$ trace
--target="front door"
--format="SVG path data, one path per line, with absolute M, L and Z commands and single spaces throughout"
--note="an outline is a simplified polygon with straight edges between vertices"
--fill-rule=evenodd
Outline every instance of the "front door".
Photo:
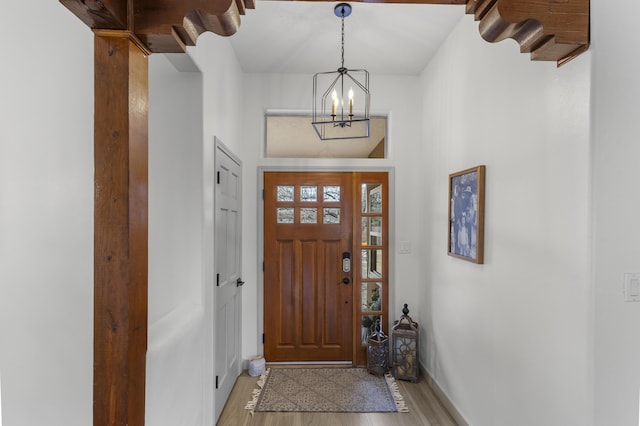
M 264 273 L 265 315 L 265 356 L 268 362 L 292 362 L 303 361 L 316 362 L 339 361 L 353 361 L 353 339 L 354 297 L 351 262 L 353 242 L 353 193 L 351 173 L 266 172 L 264 176 L 265 264 Z

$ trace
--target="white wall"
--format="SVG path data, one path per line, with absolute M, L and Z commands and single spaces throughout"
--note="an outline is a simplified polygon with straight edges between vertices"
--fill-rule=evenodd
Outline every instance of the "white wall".
M 146 395 L 146 422 L 151 425 L 201 425 L 204 411 L 203 399 L 204 379 L 204 304 L 202 294 L 202 107 L 202 75 L 198 72 L 178 72 L 163 55 L 152 55 L 149 59 L 149 274 L 148 282 L 149 314 Z
M 53 425 L 85 426 L 92 423 L 93 296 L 93 36 L 90 30 L 55 0 L 32 2 L 3 2 L 0 17 L 0 38 L 4 40 L 0 73 L 0 370 L 2 374 L 2 424 L 14 426 Z
M 391 205 L 391 212 L 399 215 L 390 246 L 395 248 L 397 240 L 406 240 L 418 244 L 412 224 L 420 222 L 422 213 L 411 206 L 418 194 L 422 194 L 423 182 L 415 178 L 415 171 L 420 165 L 421 159 L 414 154 L 420 145 L 420 108 L 419 97 L 415 96 L 419 83 L 418 76 L 388 76 L 372 75 L 369 80 L 372 93 L 371 113 L 389 114 L 388 159 L 283 159 L 263 158 L 264 146 L 264 115 L 266 111 L 288 110 L 311 113 L 313 75 L 269 75 L 247 74 L 244 79 L 245 95 L 245 110 L 243 132 L 244 145 L 239 153 L 244 161 L 245 190 L 244 209 L 249 215 L 244 223 L 244 269 L 247 283 L 244 287 L 243 355 L 247 358 L 262 353 L 262 345 L 259 341 L 262 331 L 262 293 L 258 287 L 261 273 L 257 267 L 262 263 L 258 222 L 262 218 L 253 212 L 260 212 L 257 167 L 326 168 L 395 168 L 395 203 Z M 390 284 L 392 289 L 390 314 L 393 318 L 403 303 L 409 302 L 413 313 L 420 307 L 410 302 L 416 299 L 418 292 L 415 277 L 419 274 L 421 259 L 415 253 L 396 255 L 395 275 L 391 277 Z
M 638 162 L 640 158 L 640 87 L 637 77 L 640 73 L 640 58 L 635 54 L 640 48 L 640 35 L 637 30 L 637 21 L 640 14 L 640 3 L 617 0 L 591 0 L 592 17 L 593 93 L 593 197 L 594 201 L 593 220 L 594 249 L 593 278 L 595 285 L 595 416 L 597 425 L 635 426 L 640 424 L 638 417 L 638 395 L 640 387 L 640 340 L 640 303 L 624 302 L 622 296 L 623 273 L 627 272 L 640 273 L 640 255 L 638 243 L 640 235 L 637 216 L 640 209 Z
M 512 41 L 492 45 L 481 40 L 473 18 L 465 15 L 422 75 L 424 102 L 424 140 L 427 160 L 418 178 L 425 183 L 427 196 L 420 199 L 425 212 L 424 255 L 427 265 L 419 278 L 422 306 L 420 318 L 423 340 L 421 361 L 467 421 L 476 426 L 592 425 L 592 319 L 589 265 L 590 173 L 589 107 L 590 103 L 590 56 L 589 52 L 559 69 L 552 63 L 532 63 Z M 448 174 L 485 163 L 486 167 L 485 265 L 477 265 L 447 256 Z
M 200 163 L 203 189 L 202 220 L 202 296 L 204 303 L 203 343 L 204 347 L 204 424 L 209 425 L 215 422 L 213 414 L 217 396 L 214 390 L 215 386 L 214 377 L 223 373 L 215 371 L 214 355 L 216 348 L 213 308 L 215 304 L 214 296 L 215 276 L 214 251 L 214 220 L 215 164 L 214 153 L 215 149 L 214 136 L 236 155 L 240 154 L 244 141 L 241 137 L 241 129 L 245 122 L 242 102 L 244 90 L 242 83 L 242 73 L 228 39 L 211 33 L 206 33 L 199 37 L 196 47 L 188 50 L 198 68 L 202 71 L 202 112 L 203 128 L 202 151 Z M 243 207 L 243 226 L 254 217 L 254 212 Z M 246 181 L 246 167 L 243 167 L 243 189 Z M 244 286 L 243 293 L 248 291 Z M 248 307 L 249 311 L 256 308 Z
M 149 294 L 149 322 L 154 323 L 183 304 L 200 305 L 201 300 L 202 193 L 202 74 L 198 72 L 180 72 L 162 55 L 151 55 L 149 61 L 149 281 L 152 285 Z
M 189 58 L 173 58 L 184 72 L 179 72 L 163 55 L 152 55 L 150 61 L 149 156 L 149 342 L 147 376 L 147 422 L 153 425 L 212 424 L 215 394 L 213 300 L 215 268 L 213 261 L 213 212 L 214 172 L 213 143 L 215 135 L 233 150 L 238 150 L 242 92 L 241 73 L 228 39 L 212 34 L 204 34 L 198 39 L 196 47 L 189 49 Z
M 640 271 L 637 249 L 640 227 L 634 226 L 639 204 L 634 160 L 640 158 L 639 87 L 640 59 L 632 54 L 640 45 L 633 23 L 640 6 L 619 0 L 592 0 L 592 49 L 558 70 L 550 63 L 531 63 L 512 41 L 491 45 L 481 40 L 471 17 L 465 17 L 422 77 L 424 104 L 410 94 L 419 79 L 372 76 L 373 111 L 391 113 L 390 158 L 376 164 L 396 167 L 396 230 L 394 241 L 411 240 L 414 253 L 396 256 L 396 305 L 418 297 L 421 303 L 411 311 L 423 328 L 423 363 L 467 419 L 475 425 L 637 425 L 640 372 L 639 305 L 621 301 L 622 273 Z M 0 21 L 0 34 L 5 41 L 0 77 L 0 368 L 2 375 L 2 419 L 6 425 L 60 424 L 88 425 L 92 419 L 93 224 L 93 36 L 86 26 L 56 1 L 4 3 Z M 200 229 L 213 238 L 207 215 L 211 213 L 212 146 L 214 134 L 245 160 L 244 239 L 245 279 L 243 351 L 245 358 L 258 353 L 258 299 L 256 257 L 257 165 L 280 165 L 260 158 L 264 108 L 308 109 L 311 76 L 243 76 L 226 39 L 207 33 L 190 52 L 204 73 L 201 77 L 177 75 L 160 58 L 151 58 L 150 207 L 167 209 L 150 215 L 150 296 L 149 419 L 160 418 L 173 394 L 164 391 L 201 349 L 180 348 L 178 342 L 193 342 L 212 331 L 206 310 L 212 246 L 205 238 L 198 253 L 194 209 L 201 209 Z M 486 265 L 478 266 L 446 256 L 446 181 L 448 173 L 479 164 L 487 164 Z M 203 160 L 197 159 L 192 124 L 185 115 L 177 128 L 188 130 L 184 152 L 171 143 L 181 136 L 159 118 L 181 113 L 160 100 L 175 93 L 174 84 L 192 94 L 201 83 Z M 190 421 L 183 410 L 201 404 L 206 420 L 213 359 L 203 358 L 204 378 L 186 377 L 190 396 L 204 380 L 204 402 L 181 400 L 174 405 L 179 421 Z M 175 243 L 195 257 L 180 256 L 175 266 L 161 263 L 175 253 Z M 206 355 L 212 358 L 213 342 L 203 342 Z M 168 164 L 171 154 L 182 161 Z M 199 109 L 187 102 L 179 108 Z M 321 161 L 296 165 L 328 165 Z M 20 16 L 30 16 L 26 27 Z
M 2 424 L 25 426 L 45 424 L 83 425 L 92 424 L 93 362 L 93 33 L 57 1 L 7 3 L 0 17 L 0 33 L 5 41 L 0 77 L 0 369 L 2 373 Z M 205 343 L 211 344 L 211 323 L 206 317 L 203 233 L 204 228 L 203 169 L 203 139 L 212 141 L 214 132 L 232 147 L 238 143 L 239 80 L 238 67 L 225 39 L 212 35 L 200 37 L 220 54 L 209 61 L 209 75 L 176 73 L 161 55 L 150 57 L 149 218 L 149 344 L 147 378 L 147 420 L 150 425 L 200 424 L 203 418 L 211 424 L 213 394 L 213 351 L 204 356 Z M 18 17 L 30 16 L 29 29 Z
M 229 148 L 235 152 L 240 151 L 243 144 L 240 133 L 242 126 L 247 124 L 244 114 L 243 98 L 244 90 L 242 82 L 243 74 L 227 37 L 222 37 L 212 33 L 204 33 L 198 38 L 196 47 L 188 49 L 196 64 L 203 73 L 203 135 L 205 143 L 212 141 L 215 135 Z

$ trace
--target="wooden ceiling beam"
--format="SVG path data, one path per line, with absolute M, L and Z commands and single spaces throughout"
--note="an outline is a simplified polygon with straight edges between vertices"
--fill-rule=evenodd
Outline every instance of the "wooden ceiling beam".
M 195 45 L 198 36 L 205 32 L 211 32 L 223 36 L 229 36 L 237 32 L 240 25 L 240 16 L 245 14 L 246 8 L 254 8 L 254 0 L 217 0 L 213 1 L 195 0 L 136 0 L 134 9 L 135 33 L 152 53 L 177 53 L 184 52 L 187 46 Z
M 150 53 L 180 53 L 186 51 L 186 46 L 193 46 L 201 33 L 210 32 L 223 36 L 233 35 L 240 27 L 240 16 L 245 14 L 247 9 L 255 9 L 255 0 L 58 0 L 91 29 L 128 30 L 136 36 Z
M 255 0 L 59 0 L 92 29 L 130 30 L 151 53 L 177 53 L 186 51 L 186 47 L 195 45 L 199 35 L 205 32 L 212 32 L 224 36 L 230 36 L 238 30 L 240 25 L 240 16 L 245 14 L 247 9 L 255 9 Z M 529 53 L 532 60 L 556 61 L 560 66 L 589 48 L 589 0 L 355 0 L 356 2 L 377 3 L 446 4 L 466 5 L 466 13 L 472 14 L 479 23 L 479 30 L 482 37 L 489 42 L 496 42 L 511 38 L 518 42 L 522 53 Z
M 509 38 L 519 42 L 521 53 L 530 53 L 531 60 L 555 61 L 560 65 L 574 58 L 588 49 L 590 40 L 589 19 L 589 0 L 352 0 L 352 2 L 377 3 L 436 4 L 466 4 L 466 13 L 474 15 L 479 24 L 480 35 L 488 42 L 497 42 Z M 307 0 L 311 1 L 326 1 L 324 0 Z
M 128 26 L 128 0 L 59 0 L 66 7 L 91 29 L 127 30 Z
M 531 60 L 555 61 L 560 65 L 574 58 L 588 49 L 590 41 L 589 36 L 589 0 L 469 0 L 466 9 L 467 13 L 474 14 L 475 18 L 479 23 L 479 30 L 482 37 L 489 42 L 497 42 L 509 38 L 513 39 L 518 42 L 522 53 L 530 53 Z
M 463 5 L 467 3 L 467 0 L 349 0 L 346 2 L 353 3 L 378 3 L 401 4 L 429 4 L 452 5 Z M 328 0 L 303 0 L 306 1 L 330 1 Z

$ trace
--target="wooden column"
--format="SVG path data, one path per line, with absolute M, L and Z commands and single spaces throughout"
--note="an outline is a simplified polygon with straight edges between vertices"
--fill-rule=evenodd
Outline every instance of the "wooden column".
M 135 38 L 127 31 L 96 30 L 94 47 L 95 63 L 95 107 L 94 130 L 95 163 L 94 264 L 94 425 L 125 425 L 138 426 L 144 424 L 147 333 L 148 139 L 148 54 L 135 42 Z

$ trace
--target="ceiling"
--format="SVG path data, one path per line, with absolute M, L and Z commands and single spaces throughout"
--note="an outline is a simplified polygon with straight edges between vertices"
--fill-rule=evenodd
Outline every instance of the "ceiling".
M 246 15 L 241 18 L 240 30 L 229 38 L 242 68 L 245 73 L 293 73 L 312 74 L 322 71 L 335 71 L 340 65 L 341 22 L 334 14 L 335 2 L 313 1 L 283 1 L 257 0 L 255 9 L 246 11 Z M 369 3 L 351 2 L 352 14 L 345 18 L 345 67 L 353 69 L 366 68 L 371 75 L 419 75 L 455 25 L 465 14 L 465 5 L 454 5 Z
M 324 71 L 336 71 L 340 65 L 341 31 L 341 19 L 334 14 L 334 8 L 339 2 L 257 0 L 255 9 L 247 10 L 237 33 L 229 38 L 244 73 L 278 73 L 313 74 Z M 465 12 L 464 5 L 402 4 L 352 2 L 352 14 L 345 18 L 345 67 L 353 69 L 367 69 L 373 79 L 377 75 L 419 75 Z M 373 124 L 370 138 L 329 141 L 321 141 L 312 129 L 310 116 L 276 117 L 267 119 L 267 157 L 321 158 L 366 158 L 379 143 L 385 141 L 386 118 L 377 118 L 379 124 Z M 372 86 L 372 97 L 376 89 Z

